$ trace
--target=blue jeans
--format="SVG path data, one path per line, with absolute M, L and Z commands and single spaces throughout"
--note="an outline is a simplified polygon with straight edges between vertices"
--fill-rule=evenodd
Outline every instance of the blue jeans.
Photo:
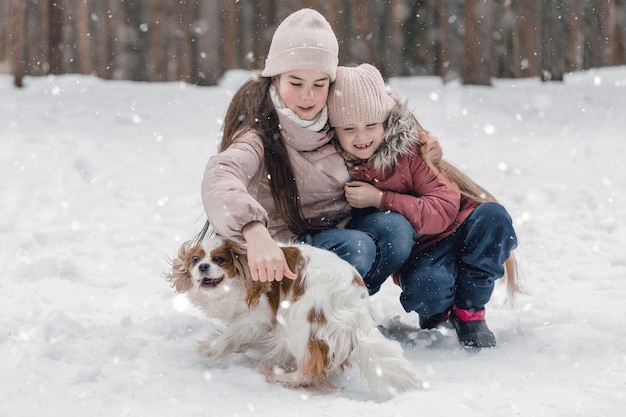
M 330 250 L 354 266 L 363 278 L 370 294 L 376 293 L 384 281 L 401 267 L 410 256 L 415 240 L 415 233 L 410 223 L 401 215 L 397 213 L 370 210 L 362 214 L 357 214 L 348 224 L 345 229 L 330 229 L 301 237 L 302 241 L 316 247 Z
M 429 317 L 447 311 L 453 304 L 462 309 L 481 309 L 487 304 L 493 291 L 495 280 L 504 276 L 504 263 L 509 257 L 511 252 L 517 245 L 517 240 L 511 219 L 504 207 L 497 203 L 487 202 L 478 206 L 453 234 L 411 257 L 400 272 L 400 285 L 402 290 L 400 301 L 406 311 L 415 311 L 422 316 Z

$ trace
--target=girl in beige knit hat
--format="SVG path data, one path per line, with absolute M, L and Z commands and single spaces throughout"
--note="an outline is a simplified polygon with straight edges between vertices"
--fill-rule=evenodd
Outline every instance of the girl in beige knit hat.
M 478 348 L 495 346 L 495 337 L 486 325 L 484 308 L 491 296 L 495 281 L 503 276 L 507 265 L 507 282 L 511 294 L 516 290 L 515 258 L 510 255 L 516 244 L 516 236 L 509 214 L 492 196 L 453 166 L 443 161 L 433 162 L 419 149 L 426 133 L 411 112 L 388 93 L 380 73 L 373 65 L 364 64 L 354 68 L 339 67 L 328 100 L 330 124 L 335 130 L 338 147 L 346 161 L 353 181 L 346 183 L 345 194 L 350 205 L 367 213 L 390 210 L 404 215 L 412 224 L 416 243 L 410 258 L 397 275 L 397 282 L 402 288 L 400 300 L 406 312 L 415 311 L 420 315 L 420 328 L 432 329 L 449 320 L 456 330 L 460 342 L 464 347 Z M 370 293 L 379 288 L 383 281 L 368 281 Z
M 344 197 L 343 188 L 349 177 L 342 158 L 332 144 L 326 102 L 330 85 L 335 79 L 338 60 L 338 43 L 330 25 L 322 15 L 311 9 L 302 9 L 287 17 L 278 27 L 273 37 L 264 70 L 242 86 L 232 99 L 225 117 L 219 153 L 208 160 L 202 184 L 202 200 L 210 224 L 217 234 L 247 243 L 250 270 L 254 280 L 267 281 L 295 278 L 275 241 L 300 241 L 331 250 L 356 267 L 363 277 L 369 276 L 376 280 L 394 273 L 406 260 L 412 249 L 410 222 L 397 213 L 376 213 L 358 225 L 350 224 L 351 208 Z M 432 152 L 441 155 L 437 140 L 432 140 Z

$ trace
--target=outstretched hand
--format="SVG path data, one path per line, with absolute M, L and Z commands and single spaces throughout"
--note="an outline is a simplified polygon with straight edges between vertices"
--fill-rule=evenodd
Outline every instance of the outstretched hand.
M 243 233 L 247 243 L 248 260 L 251 276 L 254 281 L 268 282 L 275 281 L 280 281 L 285 277 L 289 279 L 296 279 L 297 275 L 291 271 L 288 265 L 283 252 L 275 241 L 271 237 L 265 226 L 258 222 L 245 226 Z

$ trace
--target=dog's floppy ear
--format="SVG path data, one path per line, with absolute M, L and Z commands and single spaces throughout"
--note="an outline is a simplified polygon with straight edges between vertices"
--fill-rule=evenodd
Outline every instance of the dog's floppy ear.
M 250 270 L 249 270 L 247 254 L 245 247 L 233 240 L 226 240 L 224 244 L 230 255 L 232 262 L 235 274 L 236 274 L 242 277 L 250 277 Z
M 176 292 L 183 293 L 191 289 L 193 285 L 192 281 L 191 272 L 188 267 L 189 263 L 190 249 L 190 242 L 185 242 L 181 247 L 176 258 L 171 261 L 172 268 L 170 272 L 166 277 L 172 284 Z
M 232 240 L 226 240 L 226 246 L 231 254 L 233 266 L 236 272 L 242 280 L 246 291 L 246 302 L 249 307 L 254 307 L 257 305 L 262 294 L 267 293 L 271 291 L 271 283 L 255 281 L 252 279 L 248 263 L 247 252 L 246 248 L 240 244 Z

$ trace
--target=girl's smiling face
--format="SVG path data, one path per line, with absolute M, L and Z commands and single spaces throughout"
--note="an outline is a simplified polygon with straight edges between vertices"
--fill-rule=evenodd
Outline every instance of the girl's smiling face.
M 329 75 L 321 71 L 305 69 L 306 70 L 294 70 L 281 74 L 278 81 L 278 92 L 285 106 L 291 110 L 299 117 L 304 120 L 313 120 L 323 109 L 326 104 L 330 83 L 330 79 Z
M 335 127 L 335 133 L 342 148 L 359 159 L 366 160 L 370 158 L 376 151 L 382 142 L 385 133 L 385 129 L 383 123 L 376 122 L 372 123 L 366 122 L 360 122 L 340 127 Z

